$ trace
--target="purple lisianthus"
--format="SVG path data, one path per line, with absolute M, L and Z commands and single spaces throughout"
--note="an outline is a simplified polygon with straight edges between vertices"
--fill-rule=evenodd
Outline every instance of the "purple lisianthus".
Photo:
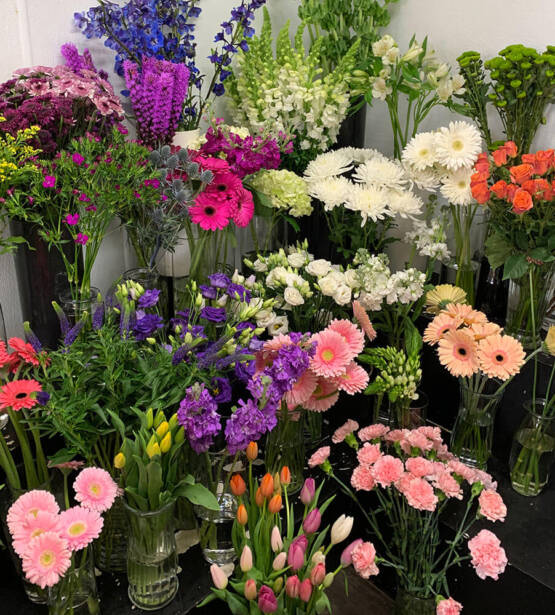
M 236 377 L 242 382 L 246 384 L 250 381 L 254 373 L 256 365 L 255 366 L 255 361 L 251 360 L 251 361 L 236 362 L 234 369 Z
M 256 325 L 253 323 L 248 321 L 244 321 L 239 323 L 235 327 L 239 333 L 245 330 L 249 330 L 253 331 L 256 329 Z
M 132 328 L 136 340 L 141 341 L 152 335 L 155 331 L 163 326 L 163 320 L 158 314 L 147 314 L 138 309 Z
M 250 302 L 251 298 L 251 294 L 249 290 L 248 290 L 243 286 L 239 284 L 231 283 L 228 287 L 226 292 L 231 298 L 246 302 Z
M 197 383 L 187 389 L 185 398 L 181 402 L 177 414 L 179 424 L 183 426 L 192 448 L 198 454 L 208 451 L 213 442 L 215 436 L 220 432 L 221 428 L 220 416 L 217 411 L 217 404 L 204 384 Z
M 200 315 L 203 318 L 211 322 L 218 323 L 224 322 L 226 319 L 226 310 L 223 308 L 219 308 L 207 306 L 201 310 Z
M 48 392 L 44 391 L 38 391 L 36 395 L 36 399 L 38 403 L 42 406 L 46 405 L 50 399 L 50 395 Z
M 208 276 L 211 285 L 215 287 L 220 288 L 227 289 L 231 282 L 230 278 L 226 275 L 222 273 L 216 273 Z
M 227 421 L 225 429 L 225 434 L 228 452 L 233 455 L 247 447 L 250 442 L 259 440 L 269 429 L 271 422 L 259 408 L 254 400 L 250 399 L 246 402 L 240 399 L 238 408 Z
M 139 298 L 138 305 L 141 308 L 148 308 L 153 307 L 157 304 L 160 294 L 160 290 L 154 289 L 150 289 L 145 291 L 143 295 Z
M 218 404 L 231 402 L 232 397 L 232 391 L 230 383 L 228 378 L 220 377 L 216 377 L 212 379 L 211 385 L 212 393 L 214 399 Z
M 200 285 L 199 288 L 203 297 L 206 299 L 216 299 L 218 295 L 218 291 L 216 287 L 207 285 Z

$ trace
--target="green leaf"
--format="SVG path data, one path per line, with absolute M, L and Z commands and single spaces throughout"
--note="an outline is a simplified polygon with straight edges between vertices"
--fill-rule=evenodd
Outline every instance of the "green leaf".
M 109 409 L 107 411 L 110 416 L 115 427 L 122 439 L 124 439 L 126 434 L 126 430 L 125 425 L 118 415 L 114 412 Z
M 204 486 L 199 484 L 195 484 L 193 485 L 183 485 L 177 488 L 174 493 L 178 497 L 184 497 L 192 503 L 214 511 L 219 511 L 219 504 L 214 494 Z
M 422 336 L 410 318 L 405 318 L 404 324 L 405 346 L 408 356 L 417 356 L 421 351 L 423 344 Z
M 521 254 L 513 254 L 508 257 L 505 263 L 504 270 L 503 279 L 516 279 L 520 278 L 526 274 L 529 268 L 529 264 L 526 259 L 525 255 Z
M 160 505 L 160 493 L 162 489 L 163 482 L 162 467 L 159 461 L 151 460 L 146 467 L 146 470 L 148 483 L 147 487 L 148 491 L 148 499 L 150 504 L 151 510 L 157 510 Z
M 529 253 L 530 257 L 536 260 L 544 262 L 550 262 L 554 260 L 555 256 L 546 247 L 537 247 Z
M 274 213 L 274 209 L 272 205 L 271 197 L 249 186 L 249 190 L 250 190 L 253 196 L 253 200 L 255 205 L 255 215 L 263 217 L 268 218 L 272 217 Z
M 511 254 L 511 249 L 510 245 L 502 236 L 497 233 L 492 233 L 485 243 L 486 255 L 490 264 L 491 268 L 495 269 L 504 265 L 507 259 Z
M 297 233 L 300 232 L 300 227 L 296 219 L 288 215 L 282 215 L 283 219 L 285 219 L 290 225 Z

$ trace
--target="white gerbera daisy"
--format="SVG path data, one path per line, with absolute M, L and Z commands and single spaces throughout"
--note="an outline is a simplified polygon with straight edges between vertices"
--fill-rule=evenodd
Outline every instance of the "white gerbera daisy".
M 371 186 L 354 185 L 351 189 L 344 207 L 360 213 L 362 220 L 361 226 L 364 226 L 369 217 L 374 222 L 390 214 L 387 204 L 386 192 L 382 189 Z
M 450 122 L 449 127 L 442 127 L 436 134 L 435 144 L 437 159 L 439 163 L 451 171 L 455 171 L 461 168 L 471 169 L 481 151 L 481 137 L 477 128 L 472 124 L 462 121 L 456 122 Z
M 352 185 L 350 181 L 344 177 L 341 176 L 337 177 L 332 177 L 312 182 L 308 184 L 308 191 L 310 196 L 324 203 L 324 207 L 326 211 L 330 211 L 337 206 L 342 205 L 346 200 Z
M 443 177 L 440 192 L 451 204 L 465 206 L 470 205 L 473 201 L 470 183 L 471 183 L 471 177 L 473 173 L 473 169 L 468 169 L 462 168 Z
M 385 159 L 373 158 L 358 167 L 356 171 L 353 175 L 354 180 L 359 182 L 377 186 L 382 186 L 387 188 L 400 190 L 404 188 L 408 181 L 404 170 L 399 162 Z
M 310 162 L 305 171 L 304 177 L 307 182 L 313 182 L 340 175 L 349 171 L 352 169 L 352 159 L 347 151 L 340 150 L 323 153 L 314 160 Z
M 422 171 L 431 168 L 436 162 L 436 153 L 435 149 L 436 137 L 433 132 L 422 132 L 414 136 L 407 145 L 403 151 L 402 156 L 402 160 L 418 171 Z
M 422 211 L 423 205 L 423 200 L 412 193 L 413 192 L 391 190 L 388 194 L 388 205 L 391 211 L 403 218 L 411 217 L 419 215 Z

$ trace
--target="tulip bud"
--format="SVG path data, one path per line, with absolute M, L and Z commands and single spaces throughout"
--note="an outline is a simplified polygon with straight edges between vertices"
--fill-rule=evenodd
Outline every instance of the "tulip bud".
M 240 559 L 240 567 L 243 572 L 248 572 L 252 569 L 253 565 L 253 561 L 252 552 L 249 546 L 245 545 L 242 552 Z
M 247 447 L 246 449 L 246 453 L 247 459 L 251 462 L 252 462 L 257 459 L 258 453 L 258 446 L 256 442 L 251 441 Z
M 277 494 L 271 498 L 271 499 L 268 505 L 268 511 L 272 514 L 276 514 L 281 510 L 282 506 L 282 499 L 281 495 Z
M 228 583 L 228 577 L 220 567 L 216 564 L 211 564 L 210 571 L 214 585 L 218 589 L 222 590 L 226 588 Z
M 287 561 L 289 566 L 295 571 L 299 570 L 304 564 L 304 555 L 305 551 L 300 544 L 293 542 L 290 546 L 288 552 Z
M 314 565 L 316 565 L 320 563 L 325 564 L 326 558 L 325 554 L 323 552 L 322 547 L 321 549 L 315 552 L 312 557 L 311 560 Z
M 311 504 L 314 498 L 316 490 L 315 482 L 313 478 L 307 478 L 305 481 L 303 486 L 301 490 L 300 496 L 301 502 L 307 506 Z
M 262 507 L 264 503 L 264 497 L 262 494 L 261 488 L 259 487 L 258 487 L 255 494 L 255 501 L 258 507 Z
M 257 593 L 256 581 L 253 579 L 248 579 L 245 584 L 244 591 L 244 595 L 247 600 L 252 600 L 256 599 Z
M 166 419 L 164 412 L 160 409 L 154 418 L 153 425 L 156 430 Z
M 177 413 L 175 413 L 170 417 L 169 422 L 169 426 L 172 431 L 178 424 L 178 418 Z
M 323 563 L 319 563 L 313 567 L 310 573 L 310 581 L 314 587 L 318 587 L 324 580 L 326 573 L 325 567 Z
M 287 578 L 285 585 L 285 591 L 288 597 L 292 599 L 295 599 L 299 597 L 300 583 L 299 579 L 296 574 Z
M 272 587 L 275 593 L 275 594 L 279 594 L 283 588 L 284 583 L 283 578 L 284 577 L 278 577 L 274 582 Z
M 334 523 L 331 529 L 331 544 L 334 545 L 339 543 L 346 539 L 349 535 L 352 529 L 354 520 L 353 517 L 349 517 L 342 514 Z
M 185 431 L 183 427 L 181 427 L 176 433 L 174 440 L 176 444 L 180 444 L 184 441 L 185 437 Z
M 126 459 L 123 453 L 121 452 L 114 457 L 114 467 L 117 469 L 122 469 L 124 468 L 126 463 Z
M 273 553 L 277 553 L 283 549 L 283 541 L 278 527 L 274 526 L 271 533 L 271 546 Z
M 278 607 L 276 596 L 270 587 L 263 585 L 260 590 L 258 597 L 258 607 L 262 613 L 267 614 L 276 612 Z
M 296 544 L 300 546 L 303 552 L 304 553 L 308 547 L 308 540 L 306 536 L 304 535 L 300 535 L 292 541 L 292 544 Z
M 274 481 L 271 474 L 267 473 L 263 478 L 261 482 L 260 489 L 263 497 L 269 500 L 272 496 L 274 491 Z
M 153 425 L 153 409 L 149 407 L 145 415 L 146 417 L 146 423 L 147 429 L 151 429 Z
M 352 555 L 354 550 L 358 545 L 362 544 L 363 540 L 359 538 L 354 541 L 345 548 L 341 555 L 340 562 L 343 567 L 349 567 L 352 563 Z
M 287 559 L 287 554 L 284 552 L 280 552 L 274 559 L 272 566 L 274 571 L 278 571 L 283 569 L 285 567 Z
M 230 486 L 232 493 L 236 496 L 241 496 L 245 493 L 246 489 L 246 484 L 243 478 L 238 474 L 234 474 L 230 480 Z
M 161 452 L 159 444 L 156 442 L 152 443 L 149 443 L 149 444 L 146 449 L 146 452 L 149 458 L 151 459 L 156 456 L 160 456 Z
M 246 507 L 242 504 L 238 507 L 237 511 L 237 515 L 236 513 L 237 520 L 240 525 L 244 526 L 247 524 L 248 520 L 248 515 Z
M 307 515 L 303 522 L 303 529 L 305 533 L 309 535 L 317 532 L 321 524 L 321 515 L 317 507 L 311 511 Z
M 301 582 L 299 589 L 299 597 L 303 602 L 308 603 L 310 599 L 312 592 L 313 587 L 310 579 L 306 579 Z
M 288 467 L 284 466 L 281 470 L 280 475 L 280 480 L 282 485 L 287 486 L 291 483 L 291 473 Z
M 278 472 L 276 472 L 273 477 L 274 485 L 274 491 L 278 493 L 281 493 L 281 487 L 280 476 Z
M 160 443 L 160 449 L 162 453 L 167 453 L 170 449 L 172 444 L 172 440 L 171 433 L 172 432 L 168 431 Z
M 333 583 L 335 576 L 333 572 L 328 572 L 330 573 L 327 573 L 323 581 L 324 588 L 329 588 Z

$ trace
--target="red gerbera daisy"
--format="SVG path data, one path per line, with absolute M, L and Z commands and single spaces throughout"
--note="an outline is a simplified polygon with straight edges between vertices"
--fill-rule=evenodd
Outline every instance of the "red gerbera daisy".
M 40 363 L 38 359 L 37 354 L 31 344 L 25 342 L 21 339 L 16 337 L 9 338 L 9 344 L 17 354 L 21 360 L 34 366 L 38 366 Z
M 0 369 L 6 367 L 11 371 L 15 371 L 18 366 L 20 361 L 19 356 L 15 353 L 11 353 L 7 352 L 7 348 L 5 343 L 0 339 Z
M 0 410 L 5 410 L 11 407 L 14 411 L 18 411 L 24 408 L 29 409 L 35 406 L 37 402 L 35 393 L 42 391 L 41 385 L 36 381 L 32 380 L 17 380 L 7 383 L 0 388 Z

